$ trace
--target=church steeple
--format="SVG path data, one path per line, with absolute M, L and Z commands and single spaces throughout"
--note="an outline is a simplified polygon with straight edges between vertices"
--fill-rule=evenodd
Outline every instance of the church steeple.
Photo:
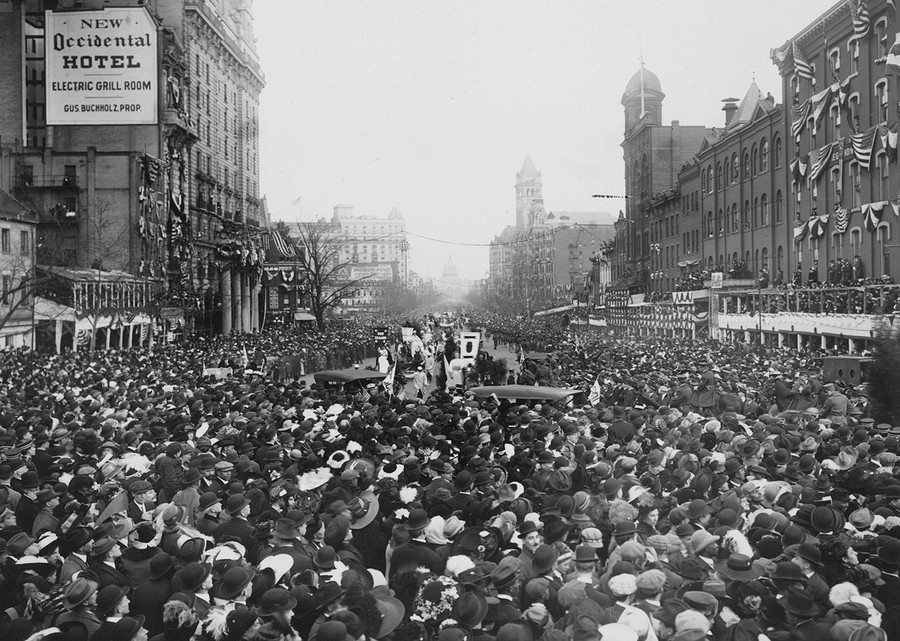
M 542 183 L 541 174 L 535 167 L 529 153 L 516 177 L 516 228 L 521 231 L 536 224 L 534 212 L 538 209 L 543 210 Z

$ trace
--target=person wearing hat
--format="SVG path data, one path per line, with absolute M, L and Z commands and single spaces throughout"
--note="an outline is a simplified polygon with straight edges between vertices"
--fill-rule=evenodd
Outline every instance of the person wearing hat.
M 165 552 L 161 551 L 151 558 L 149 581 L 136 587 L 133 592 L 131 612 L 134 615 L 143 615 L 145 619 L 145 627 L 151 636 L 162 633 L 164 628 L 163 609 L 165 604 L 173 593 L 171 584 L 175 566 L 173 558 Z
M 211 491 L 220 496 L 233 479 L 235 464 L 227 460 L 223 460 L 215 463 L 214 470 L 215 476 L 210 480 L 209 489 L 206 491 Z
M 522 577 L 528 577 L 534 572 L 532 567 L 535 552 L 543 542 L 543 538 L 538 523 L 531 520 L 525 520 L 519 527 L 518 533 L 521 544 L 521 550 L 518 556 L 519 564 L 519 570 Z
M 657 641 L 657 637 L 649 616 L 646 612 L 634 605 L 637 588 L 636 577 L 632 574 L 626 572 L 610 577 L 608 584 L 609 591 L 612 595 L 615 603 L 605 611 L 606 617 L 611 622 L 624 624 L 636 632 L 639 638 L 649 641 Z
M 249 553 L 256 548 L 256 540 L 254 536 L 254 529 L 247 519 L 251 511 L 250 502 L 244 494 L 236 494 L 229 497 L 225 503 L 224 510 L 231 518 L 218 526 L 215 531 L 214 540 L 218 543 L 231 540 L 239 542 L 245 546 Z
M 135 523 L 139 523 L 152 520 L 155 506 L 156 494 L 152 484 L 146 480 L 140 479 L 130 483 L 127 488 L 131 498 L 128 505 L 127 512 L 128 517 Z
M 220 523 L 219 516 L 223 509 L 218 496 L 212 492 L 206 492 L 201 495 L 198 502 L 195 520 L 195 526 L 198 531 L 211 538 L 213 537 L 216 529 Z
M 129 580 L 120 570 L 116 563 L 122 556 L 121 549 L 117 541 L 111 537 L 105 536 L 94 541 L 89 554 L 89 566 L 96 576 L 101 589 L 110 585 L 115 585 L 123 588 L 131 586 Z
M 260 555 L 262 557 L 280 554 L 284 554 L 290 557 L 293 562 L 291 569 L 291 574 L 313 569 L 313 563 L 312 559 L 300 540 L 301 528 L 306 526 L 307 516 L 301 525 L 289 518 L 281 518 L 277 520 L 270 536 L 271 547 L 263 550 Z
M 52 487 L 40 490 L 37 495 L 37 502 L 40 507 L 38 514 L 35 517 L 31 534 L 36 537 L 45 532 L 51 532 L 55 534 L 60 534 L 60 520 L 55 516 L 55 511 L 60 504 L 61 492 Z
M 660 599 L 666 584 L 667 578 L 666 574 L 660 569 L 649 569 L 637 575 L 635 581 L 637 589 L 635 595 L 634 606 L 646 612 L 650 617 L 655 617 L 658 612 L 662 609 Z
M 211 598 L 209 591 L 213 586 L 211 567 L 208 563 L 192 562 L 174 574 L 172 585 L 173 589 L 177 587 L 179 592 L 183 592 L 192 596 L 194 601 L 193 609 L 201 620 L 207 616 L 211 605 Z
M 24 532 L 32 532 L 34 528 L 34 522 L 37 516 L 40 511 L 40 507 L 37 496 L 40 488 L 40 481 L 37 473 L 32 471 L 27 471 L 22 475 L 19 488 L 21 496 L 15 508 L 16 523 Z
M 438 575 L 444 572 L 445 560 L 432 549 L 428 544 L 425 537 L 425 530 L 431 521 L 426 511 L 415 507 L 410 511 L 409 516 L 404 526 L 410 537 L 409 541 L 396 547 L 391 554 L 390 571 L 392 577 L 399 573 L 413 571 L 418 567 L 424 567 Z
M 94 610 L 97 602 L 97 594 L 98 586 L 96 582 L 80 577 L 66 585 L 63 591 L 62 604 L 65 610 L 55 618 L 53 625 L 60 627 L 70 623 L 79 623 L 85 626 L 89 637 L 95 633 L 101 626 L 101 622 L 97 617 Z
M 254 573 L 241 566 L 236 566 L 229 569 L 216 586 L 213 596 L 217 605 L 226 605 L 230 607 L 233 604 L 245 604 L 252 592 L 252 581 Z
M 284 588 L 277 587 L 263 592 L 257 612 L 262 622 L 272 625 L 284 635 L 296 634 L 291 623 L 294 608 L 298 605 L 298 601 Z
M 130 604 L 128 597 L 129 588 L 125 588 L 115 585 L 108 585 L 98 591 L 96 602 L 96 615 L 103 621 L 96 635 L 96 639 L 105 639 L 108 634 L 112 632 L 112 628 L 115 623 L 129 614 Z
M 196 524 L 196 513 L 199 509 L 200 497 L 199 487 L 201 479 L 200 472 L 195 468 L 189 468 L 185 473 L 181 481 L 182 489 L 173 497 L 173 504 L 182 507 L 184 510 L 183 522 L 192 527 Z
M 716 561 L 718 560 L 719 541 L 720 537 L 704 530 L 697 530 L 691 536 L 690 542 L 694 557 L 704 565 L 710 575 L 714 574 Z
M 822 557 L 819 545 L 812 543 L 801 543 L 794 552 L 791 561 L 800 568 L 803 575 L 806 579 L 806 588 L 818 604 L 827 607 L 830 588 L 828 583 L 820 572 Z
M 92 546 L 91 535 L 90 531 L 83 527 L 74 527 L 64 534 L 61 540 L 61 548 L 72 550 L 64 560 L 59 573 L 59 584 L 66 584 L 77 573 L 88 569 L 88 554 Z

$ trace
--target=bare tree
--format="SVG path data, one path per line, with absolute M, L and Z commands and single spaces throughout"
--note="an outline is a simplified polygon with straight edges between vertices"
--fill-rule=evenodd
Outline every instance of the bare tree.
M 340 304 L 342 300 L 351 297 L 360 284 L 368 280 L 369 276 L 353 279 L 351 268 L 354 261 L 340 257 L 343 244 L 338 224 L 320 220 L 316 222 L 299 222 L 293 230 L 298 236 L 298 254 L 297 261 L 305 270 L 309 291 L 310 308 L 320 330 L 324 329 L 326 312 Z
M 114 302 L 113 291 L 121 286 L 114 282 L 108 282 L 106 296 L 103 292 L 104 272 L 119 264 L 120 259 L 127 256 L 129 228 L 115 220 L 112 203 L 108 200 L 102 200 L 95 205 L 91 216 L 85 221 L 85 239 L 88 246 L 84 248 L 91 260 L 90 268 L 95 271 L 95 290 L 84 302 L 83 310 L 91 321 L 90 353 L 95 352 L 98 324 L 101 315 L 110 315 L 111 319 L 107 331 L 129 311 Z

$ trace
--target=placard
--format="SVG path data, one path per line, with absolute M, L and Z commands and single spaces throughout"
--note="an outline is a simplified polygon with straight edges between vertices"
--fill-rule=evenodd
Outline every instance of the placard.
M 48 125 L 152 125 L 158 123 L 159 82 L 157 25 L 145 7 L 122 7 L 97 11 L 45 12 L 46 121 Z

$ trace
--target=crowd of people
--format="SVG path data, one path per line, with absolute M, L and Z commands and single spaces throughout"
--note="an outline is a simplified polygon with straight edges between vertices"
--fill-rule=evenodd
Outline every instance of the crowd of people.
M 421 399 L 373 385 L 355 390 L 309 383 L 303 374 L 377 355 L 370 326 L 348 323 L 324 332 L 288 329 L 139 350 L 43 355 L 20 351 L 0 352 L 0 632 L 4 641 L 339 641 L 370 639 L 445 641 L 695 641 L 900 640 L 900 428 L 869 418 L 864 389 L 823 382 L 812 354 L 750 350 L 715 343 L 639 342 L 543 322 L 471 312 L 458 324 L 483 331 L 484 345 L 514 353 L 547 352 L 517 364 L 519 383 L 583 389 L 563 401 L 524 403 L 429 385 Z M 425 318 L 419 325 L 437 340 L 445 330 Z M 295 370 L 273 365 L 304 353 Z M 213 378 L 206 370 L 226 367 L 229 375 Z M 453 357 L 454 340 L 442 347 Z

